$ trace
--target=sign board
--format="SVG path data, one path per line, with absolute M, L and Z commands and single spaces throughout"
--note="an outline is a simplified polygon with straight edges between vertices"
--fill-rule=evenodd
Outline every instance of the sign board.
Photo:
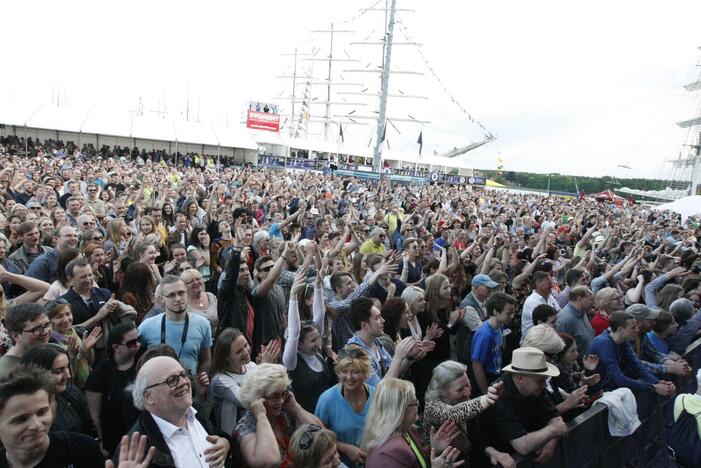
M 255 101 L 250 101 L 247 116 L 247 128 L 258 130 L 262 130 L 275 132 L 279 132 L 280 128 L 280 116 L 278 107 L 276 104 L 272 104 Z

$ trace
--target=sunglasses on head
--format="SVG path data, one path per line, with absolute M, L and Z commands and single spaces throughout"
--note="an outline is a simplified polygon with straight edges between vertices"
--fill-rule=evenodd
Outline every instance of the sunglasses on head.
M 314 437 L 314 433 L 319 431 L 322 429 L 318 425 L 310 424 L 307 430 L 305 430 L 300 438 L 299 446 L 301 450 L 306 450 L 310 448 L 312 444 Z
M 349 357 L 355 359 L 359 359 L 366 355 L 365 351 L 358 347 L 347 347 L 341 348 L 338 352 L 338 360 L 345 357 Z
M 59 306 L 68 304 L 67 300 L 63 298 L 59 298 L 48 302 L 45 306 L 47 310 L 51 310 Z

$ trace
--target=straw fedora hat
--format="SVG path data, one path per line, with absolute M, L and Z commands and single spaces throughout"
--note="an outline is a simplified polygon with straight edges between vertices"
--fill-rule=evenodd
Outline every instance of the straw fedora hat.
M 502 369 L 505 372 L 520 374 L 540 375 L 554 377 L 560 374 L 559 369 L 555 366 L 547 362 L 544 353 L 539 349 L 531 347 L 523 347 L 514 350 L 512 357 L 512 363 Z

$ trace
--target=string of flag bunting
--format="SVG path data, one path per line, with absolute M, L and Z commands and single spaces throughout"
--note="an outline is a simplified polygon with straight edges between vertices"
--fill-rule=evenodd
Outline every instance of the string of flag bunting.
M 334 22 L 334 26 L 335 25 L 339 26 L 351 23 L 355 21 L 367 13 L 368 10 L 371 10 L 378 6 L 382 1 L 383 0 L 376 0 L 371 6 L 365 9 L 361 9 L 358 14 L 351 18 L 338 22 L 339 23 Z
M 426 58 L 421 49 L 411 37 L 407 29 L 403 24 L 399 18 L 394 22 L 400 29 L 407 42 L 414 44 L 417 51 L 421 59 L 432 75 L 436 80 L 449 98 L 468 119 L 468 120 L 476 125 L 481 129 L 482 129 L 486 136 L 490 137 L 494 135 L 478 120 L 471 115 L 458 101 L 450 92 Z

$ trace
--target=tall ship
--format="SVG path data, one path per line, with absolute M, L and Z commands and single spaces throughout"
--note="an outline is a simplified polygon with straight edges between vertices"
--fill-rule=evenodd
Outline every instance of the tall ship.
M 266 166 L 305 169 L 332 168 L 340 174 L 374 178 L 385 176 L 397 181 L 484 185 L 485 179 L 475 172 L 469 162 L 470 153 L 494 141 L 496 137 L 487 127 L 468 111 L 450 91 L 423 52 L 422 44 L 413 37 L 409 24 L 414 11 L 397 7 L 397 0 L 376 0 L 372 5 L 361 9 L 352 18 L 330 23 L 309 33 L 310 39 L 307 44 L 284 52 L 291 65 L 280 75 L 281 91 L 271 104 L 254 104 L 249 110 L 248 126 L 261 149 L 258 164 Z M 267 117 L 259 111 L 267 106 L 279 115 L 279 125 L 256 129 L 250 118 Z
M 660 201 L 671 201 L 691 195 L 701 195 L 701 56 L 696 62 L 697 73 L 694 79 L 684 86 L 685 91 L 695 103 L 695 113 L 691 118 L 681 121 L 676 124 L 679 128 L 686 130 L 685 140 L 677 157 L 667 161 L 670 167 L 667 173 L 670 184 L 662 190 L 639 190 L 623 187 L 617 191 L 628 194 L 640 196 Z M 701 47 L 697 48 L 701 51 Z

